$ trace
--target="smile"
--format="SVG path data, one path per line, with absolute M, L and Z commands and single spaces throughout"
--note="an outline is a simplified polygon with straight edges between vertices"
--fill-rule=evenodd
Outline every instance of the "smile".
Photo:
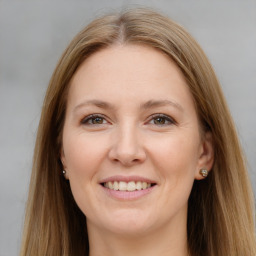
M 100 184 L 106 194 L 113 198 L 120 200 L 135 200 L 143 197 L 152 192 L 157 187 L 157 183 L 154 181 L 144 177 L 136 176 L 122 176 L 118 175 L 116 176 L 112 176 L 100 181 Z
M 127 182 L 123 181 L 114 181 L 112 182 L 111 181 L 103 183 L 103 186 L 109 189 L 117 191 L 130 191 L 128 192 L 134 191 L 138 191 L 147 189 L 154 185 L 153 183 L 149 183 L 144 181 L 131 181 Z

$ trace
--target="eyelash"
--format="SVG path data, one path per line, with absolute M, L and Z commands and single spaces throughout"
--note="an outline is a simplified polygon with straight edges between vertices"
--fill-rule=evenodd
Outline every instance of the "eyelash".
M 151 118 L 146 122 L 149 123 L 152 121 L 155 122 L 150 124 L 160 126 L 174 125 L 178 123 L 174 120 L 174 119 L 167 115 L 158 113 L 160 114 L 155 114 L 149 117 Z M 107 121 L 105 116 L 100 114 L 92 114 L 88 116 L 86 116 L 83 120 L 82 118 L 81 124 L 86 125 L 103 125 L 107 123 L 109 121 Z M 155 121 L 158 118 L 162 119 L 165 123 L 163 124 L 156 124 Z M 104 123 L 92 123 L 94 119 L 95 121 L 98 117 Z
M 106 123 L 98 124 L 93 124 L 92 121 L 97 119 L 98 118 L 103 120 L 103 122 L 107 120 L 106 119 L 105 116 L 98 114 L 92 114 L 88 116 L 86 116 L 83 120 L 82 118 L 81 124 L 85 125 L 101 125 Z
M 154 121 L 154 125 L 161 126 L 173 125 L 177 123 L 173 118 L 167 115 L 163 114 L 162 114 L 158 113 L 160 114 L 155 114 L 151 116 L 149 122 L 156 120 L 157 118 L 161 118 L 162 119 L 166 122 L 166 121 L 169 123 L 160 124 L 156 124 Z

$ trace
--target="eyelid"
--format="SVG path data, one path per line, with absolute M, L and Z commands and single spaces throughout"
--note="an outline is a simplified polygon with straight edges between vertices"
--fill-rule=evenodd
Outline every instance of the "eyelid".
M 88 121 L 91 119 L 96 118 L 100 118 L 104 119 L 108 124 L 109 122 L 106 117 L 106 116 L 102 114 L 98 114 L 94 113 L 96 114 L 91 114 L 84 117 L 82 119 L 80 123 L 84 125 L 103 125 L 106 123 L 100 124 L 88 124 Z
M 169 123 L 167 124 L 159 125 L 157 126 L 162 126 L 173 125 L 177 124 L 177 121 L 172 117 L 166 114 L 161 113 L 157 113 L 152 115 L 148 118 L 147 124 L 148 123 L 154 119 L 158 117 L 165 118 Z M 154 125 L 156 125 L 155 123 Z
M 83 125 L 93 125 L 91 126 L 103 125 L 107 123 L 110 123 L 108 119 L 105 115 L 101 114 L 93 113 L 95 114 L 90 114 L 82 118 L 80 122 Z M 177 124 L 176 120 L 172 117 L 166 114 L 160 113 L 155 113 L 148 117 L 146 124 L 151 122 L 153 120 L 160 117 L 160 118 L 164 118 L 164 119 L 169 122 L 166 124 L 154 124 L 152 125 L 160 126 L 164 126 L 173 125 Z M 89 120 L 94 118 L 100 118 L 105 119 L 103 120 L 107 122 L 106 123 L 98 124 L 92 124 L 88 123 Z

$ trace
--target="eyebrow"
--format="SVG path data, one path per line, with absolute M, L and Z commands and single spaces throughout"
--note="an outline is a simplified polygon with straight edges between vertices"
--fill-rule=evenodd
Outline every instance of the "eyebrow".
M 167 100 L 150 100 L 141 105 L 141 108 L 146 109 L 148 109 L 156 107 L 168 106 L 168 105 L 173 107 L 181 111 L 184 111 L 183 107 L 178 103 L 173 101 Z
M 114 109 L 115 107 L 111 104 L 107 102 L 99 100 L 95 100 L 97 99 L 93 100 L 89 100 L 81 103 L 76 106 L 75 107 L 73 111 L 77 111 L 76 110 L 82 107 L 93 105 L 99 108 L 106 109 Z
M 156 107 L 169 106 L 171 106 L 181 111 L 184 111 L 183 107 L 179 104 L 176 102 L 168 100 L 150 100 L 140 105 L 140 108 L 145 110 Z M 99 108 L 103 109 L 107 109 L 112 110 L 117 108 L 113 105 L 107 102 L 99 100 L 93 99 L 94 100 L 89 100 L 81 103 L 76 106 L 75 107 L 73 111 L 75 112 L 78 109 L 87 106 L 93 105 Z

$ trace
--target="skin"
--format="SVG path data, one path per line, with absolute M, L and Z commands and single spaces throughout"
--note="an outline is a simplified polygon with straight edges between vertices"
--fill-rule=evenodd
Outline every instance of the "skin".
M 61 158 L 76 202 L 87 218 L 87 222 L 91 255 L 171 255 L 180 256 L 187 255 L 187 243 L 186 226 L 188 197 L 191 191 L 194 179 L 204 179 L 199 173 L 201 168 L 211 169 L 213 162 L 213 151 L 210 133 L 202 134 L 192 96 L 182 74 L 175 64 L 164 54 L 152 48 L 135 45 L 116 45 L 92 54 L 79 68 L 72 79 L 68 96 L 66 117 L 64 125 Z M 100 182 L 105 179 L 115 175 L 130 176 L 138 176 L 152 180 L 156 183 L 150 193 L 132 200 L 118 199 L 108 195 Z M 100 116 L 90 118 L 91 113 Z

